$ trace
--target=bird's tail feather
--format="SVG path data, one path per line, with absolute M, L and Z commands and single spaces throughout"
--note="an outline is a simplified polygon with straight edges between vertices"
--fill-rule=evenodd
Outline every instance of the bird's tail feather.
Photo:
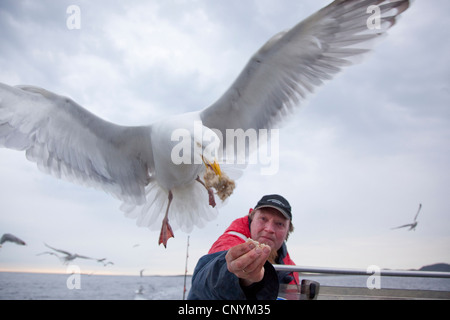
M 196 181 L 190 183 L 172 190 L 173 198 L 169 210 L 169 222 L 174 230 L 180 229 L 184 232 L 190 233 L 194 227 L 203 228 L 207 222 L 216 218 L 218 214 L 217 208 L 212 208 L 209 204 L 208 193 L 203 185 Z M 151 230 L 160 230 L 168 202 L 168 194 L 156 181 L 150 183 L 146 189 L 146 195 L 147 201 L 144 205 L 140 206 L 125 203 L 121 206 L 121 210 L 125 212 L 125 216 L 136 220 L 137 225 L 141 227 L 147 227 Z M 215 200 L 220 204 L 220 198 Z

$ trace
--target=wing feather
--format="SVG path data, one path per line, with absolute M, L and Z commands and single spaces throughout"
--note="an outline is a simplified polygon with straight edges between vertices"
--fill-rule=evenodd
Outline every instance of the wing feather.
M 295 107 L 325 81 L 330 80 L 345 67 L 354 63 L 355 58 L 370 51 L 373 40 L 384 34 L 395 22 L 397 16 L 409 7 L 409 0 L 392 1 L 378 0 L 336 0 L 300 23 L 290 30 L 277 34 L 264 45 L 250 60 L 237 79 L 218 101 L 200 113 L 204 125 L 220 131 L 226 141 L 226 129 L 271 129 L 293 111 Z M 380 10 L 380 29 L 371 30 L 366 23 L 373 13 L 367 11 L 370 5 L 376 5 Z
M 411 227 L 413 225 L 411 224 L 406 224 L 404 225 L 392 228 L 393 229 L 398 229 L 407 227 Z
M 120 126 L 107 122 L 96 116 L 69 99 L 36 87 L 25 86 L 11 87 L 0 83 L 0 146 L 25 151 L 27 159 L 36 163 L 41 170 L 57 177 L 102 189 L 120 199 L 126 202 L 140 204 L 145 203 L 145 187 L 148 183 L 153 169 L 153 160 L 150 137 L 151 127 L 130 127 Z
M 414 218 L 414 221 L 416 221 L 418 217 L 422 207 L 422 204 L 419 204 L 419 207 L 417 212 Z
M 70 252 L 63 250 L 52 247 L 44 243 L 45 245 L 46 246 L 51 249 L 60 253 L 64 254 L 68 256 L 73 255 Z

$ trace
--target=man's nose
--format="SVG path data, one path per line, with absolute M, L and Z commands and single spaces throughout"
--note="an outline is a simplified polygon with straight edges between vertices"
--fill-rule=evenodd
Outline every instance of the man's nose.
M 266 232 L 274 233 L 275 232 L 275 228 L 274 223 L 269 221 L 269 223 L 268 221 L 265 225 L 265 228 L 264 228 Z

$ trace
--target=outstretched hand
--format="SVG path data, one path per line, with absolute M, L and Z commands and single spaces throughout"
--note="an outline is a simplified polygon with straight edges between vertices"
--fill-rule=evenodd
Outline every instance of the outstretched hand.
M 254 283 L 261 281 L 264 276 L 264 265 L 270 255 L 271 249 L 269 246 L 260 247 L 251 242 L 247 242 L 230 248 L 226 256 L 228 270 L 239 278 L 242 286 L 249 286 Z

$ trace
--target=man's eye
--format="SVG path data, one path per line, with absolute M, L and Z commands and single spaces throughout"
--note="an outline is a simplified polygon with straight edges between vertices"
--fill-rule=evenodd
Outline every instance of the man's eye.
M 288 227 L 288 225 L 286 223 L 282 222 L 278 222 L 277 225 L 279 228 L 283 228 L 283 229 Z

